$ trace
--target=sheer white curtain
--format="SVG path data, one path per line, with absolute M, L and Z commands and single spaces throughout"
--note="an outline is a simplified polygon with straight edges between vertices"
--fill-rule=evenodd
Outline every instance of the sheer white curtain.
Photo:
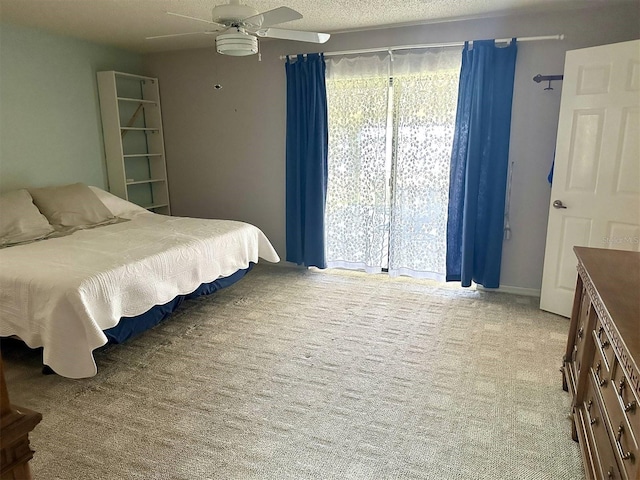
M 373 272 L 388 268 L 390 275 L 406 275 L 444 280 L 446 252 L 446 237 L 449 167 L 454 128 L 461 57 L 460 48 L 365 57 L 330 59 L 327 64 L 327 90 L 329 117 L 329 175 L 326 212 L 327 260 L 329 267 L 358 268 Z
M 387 263 L 389 211 L 388 180 L 388 144 L 389 58 L 372 55 L 367 57 L 349 58 L 330 58 L 327 62 L 326 84 L 327 88 L 329 140 L 328 151 L 328 179 L 325 217 L 327 266 L 357 269 L 364 269 L 369 272 L 379 272 Z
M 390 248 L 389 275 L 406 275 L 444 280 L 446 269 L 446 234 L 449 182 L 449 168 L 455 123 L 459 76 L 461 65 L 461 48 L 428 50 L 423 53 L 394 54 L 393 69 L 394 120 L 394 166 L 390 234 Z

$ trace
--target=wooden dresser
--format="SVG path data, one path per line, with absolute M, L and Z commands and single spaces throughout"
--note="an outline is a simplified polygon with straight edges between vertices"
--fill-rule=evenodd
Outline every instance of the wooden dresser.
M 28 435 L 43 417 L 40 413 L 10 404 L 9 397 L 5 382 L 2 360 L 0 357 L 0 480 L 28 480 L 32 478 L 28 461 L 33 457 L 33 452 L 30 448 Z
M 587 479 L 613 479 L 640 480 L 640 370 L 640 253 L 582 247 L 573 247 L 578 259 L 578 277 L 563 368 L 563 388 L 571 393 L 574 422 L 572 436 L 580 443 Z

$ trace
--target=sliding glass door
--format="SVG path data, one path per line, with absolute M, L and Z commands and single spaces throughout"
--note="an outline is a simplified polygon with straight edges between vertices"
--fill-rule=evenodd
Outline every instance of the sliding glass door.
M 327 90 L 329 114 L 329 174 L 326 215 L 327 266 L 360 269 L 372 272 L 388 270 L 390 274 L 443 279 L 445 270 L 445 247 L 450 157 L 454 126 L 460 64 L 460 49 L 440 49 L 425 52 L 351 58 L 330 59 L 327 68 Z

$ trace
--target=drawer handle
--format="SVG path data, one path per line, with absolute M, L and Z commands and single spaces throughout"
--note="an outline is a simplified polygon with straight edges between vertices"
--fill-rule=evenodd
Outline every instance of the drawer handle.
M 604 342 L 602 339 L 602 334 L 604 331 L 604 327 L 600 326 L 597 333 L 598 340 L 600 340 L 601 346 L 603 350 L 608 348 L 610 346 L 610 342 L 605 338 Z
M 619 399 L 623 406 L 624 411 L 627 412 L 634 412 L 636 407 L 636 401 L 634 400 L 630 402 L 626 405 L 622 396 L 624 390 L 626 386 L 626 382 L 624 377 L 620 380 L 617 392 L 619 397 Z
M 598 423 L 598 419 L 597 417 L 593 417 L 590 421 L 590 425 L 596 425 Z
M 614 474 L 613 467 L 609 467 L 611 468 L 607 471 L 607 478 L 612 479 L 614 478 Z
M 621 438 L 624 431 L 623 425 L 621 424 L 618 429 L 616 437 L 616 447 L 620 456 L 622 460 L 626 460 L 631 459 L 633 462 L 634 455 L 630 452 L 624 452 L 624 450 L 621 443 Z
M 600 387 L 602 387 L 606 386 L 607 382 L 607 380 L 605 379 L 601 379 L 600 377 L 601 363 L 599 360 L 596 366 L 595 375 L 595 377 L 597 382 Z
M 577 334 L 578 338 L 582 339 L 583 337 L 583 327 L 579 327 L 581 328 L 579 329 Z

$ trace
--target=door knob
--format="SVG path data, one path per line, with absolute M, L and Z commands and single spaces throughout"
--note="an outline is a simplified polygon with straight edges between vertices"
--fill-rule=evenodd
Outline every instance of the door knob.
M 555 200 L 552 205 L 553 205 L 554 208 L 559 209 L 566 209 L 567 207 L 563 204 L 561 200 Z

